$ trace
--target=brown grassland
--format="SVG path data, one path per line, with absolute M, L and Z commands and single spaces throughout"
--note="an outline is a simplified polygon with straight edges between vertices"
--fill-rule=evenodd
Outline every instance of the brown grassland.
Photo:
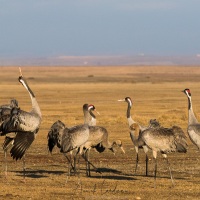
M 187 109 L 188 105 L 187 98 L 181 91 L 186 88 L 191 88 L 194 112 L 199 120 L 200 110 L 200 67 L 178 66 L 125 66 L 83 67 L 22 67 L 22 71 L 35 95 L 42 111 L 43 119 L 40 129 L 36 139 L 28 150 L 26 156 L 26 183 L 23 182 L 22 161 L 15 161 L 8 155 L 8 177 L 6 181 L 4 173 L 4 157 L 3 150 L 0 150 L 1 173 L 0 178 L 0 199 L 96 199 L 194 199 L 200 199 L 200 157 L 198 149 L 188 140 L 189 146 L 187 154 L 174 153 L 168 154 L 175 182 L 175 187 L 172 186 L 166 162 L 159 153 L 158 158 L 158 171 L 155 189 L 154 185 L 154 164 L 151 152 L 149 152 L 149 177 L 145 177 L 145 155 L 141 149 L 138 171 L 134 176 L 136 154 L 130 138 L 126 116 L 127 103 L 116 101 L 130 95 L 133 101 L 132 118 L 144 125 L 152 118 L 158 119 L 163 126 L 169 127 L 173 125 L 181 126 L 186 134 L 188 117 Z M 83 116 L 82 107 L 84 103 L 94 104 L 101 115 L 97 117 L 97 124 L 106 127 L 110 135 L 110 140 L 121 139 L 126 152 L 124 155 L 119 148 L 114 156 L 109 150 L 99 154 L 91 150 L 91 162 L 101 170 L 102 174 L 92 171 L 92 177 L 86 177 L 84 160 L 80 157 L 80 170 L 77 176 L 72 175 L 66 183 L 68 165 L 65 157 L 55 148 L 52 156 L 47 151 L 47 134 L 50 127 L 58 118 L 68 126 L 72 126 L 83 123 Z M 0 67 L 0 104 L 8 103 L 12 97 L 19 101 L 20 108 L 29 111 L 31 107 L 30 97 L 27 92 L 20 84 L 17 79 L 19 74 L 18 67 Z M 0 137 L 0 142 L 3 143 L 4 137 Z

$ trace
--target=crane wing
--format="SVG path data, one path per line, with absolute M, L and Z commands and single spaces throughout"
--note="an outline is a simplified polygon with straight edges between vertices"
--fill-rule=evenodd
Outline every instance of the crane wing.
M 12 158 L 17 160 L 22 158 L 26 151 L 30 146 L 34 140 L 35 138 L 35 134 L 31 132 L 17 132 L 16 136 L 14 140 L 13 146 L 10 151 L 11 155 Z
M 10 133 L 8 134 L 7 134 L 4 140 L 4 142 L 2 146 L 3 150 L 5 151 L 6 150 L 11 146 L 12 146 L 15 136 L 16 138 L 16 133 Z
M 88 140 L 89 136 L 89 129 L 88 125 L 79 125 L 72 127 L 68 129 L 69 128 L 65 128 L 63 131 L 61 146 L 61 152 L 66 153 L 74 149 L 79 147 L 85 143 Z
M 37 130 L 40 124 L 41 120 L 41 119 L 37 114 L 26 112 L 17 108 L 13 108 L 10 114 L 10 117 L 8 118 L 4 121 L 3 122 L 0 127 L 0 134 L 3 135 L 4 135 L 11 132 L 35 132 L 36 128 Z

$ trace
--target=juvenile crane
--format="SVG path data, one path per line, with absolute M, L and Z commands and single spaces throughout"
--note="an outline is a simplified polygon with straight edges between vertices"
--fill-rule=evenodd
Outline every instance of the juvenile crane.
M 0 127 L 0 135 L 3 136 L 8 134 L 9 133 L 16 133 L 16 135 L 14 139 L 13 145 L 10 151 L 11 155 L 12 158 L 16 160 L 21 159 L 24 155 L 34 140 L 36 136 L 37 132 L 38 133 L 42 118 L 41 111 L 34 94 L 33 92 L 28 85 L 28 84 L 22 74 L 20 68 L 20 75 L 18 80 L 24 87 L 28 92 L 30 96 L 32 105 L 32 110 L 29 112 L 22 110 L 19 108 L 14 108 L 12 109 L 10 117 L 3 122 Z M 25 177 L 25 159 L 24 161 L 24 179 Z
M 186 90 L 181 91 L 185 93 L 188 99 L 188 126 L 187 130 L 189 137 L 193 144 L 197 146 L 199 150 L 200 148 L 200 124 L 196 118 L 194 113 L 193 111 L 191 95 L 190 89 L 184 89 Z
M 127 102 L 128 105 L 127 110 L 126 116 L 127 116 L 128 123 L 130 132 L 130 136 L 135 148 L 136 154 L 136 161 L 135 174 L 138 166 L 139 156 L 139 148 L 143 148 L 144 151 L 146 155 L 146 176 L 148 176 L 148 157 L 147 153 L 148 151 L 148 147 L 146 145 L 140 146 L 138 143 L 138 138 L 140 133 L 149 127 L 158 127 L 160 126 L 159 122 L 154 119 L 151 119 L 150 122 L 149 126 L 147 127 L 141 125 L 137 122 L 132 119 L 131 114 L 130 112 L 133 104 L 131 98 L 129 97 L 124 98 L 126 99 L 121 99 L 117 101 Z
M 149 128 L 143 131 L 140 135 L 138 139 L 138 143 L 141 147 L 141 145 L 145 145 L 152 150 L 154 161 L 155 159 L 155 173 L 154 177 L 156 181 L 157 167 L 157 152 L 160 152 L 162 155 L 166 160 L 167 161 L 171 179 L 173 185 L 175 184 L 174 183 L 171 170 L 169 161 L 167 157 L 167 153 L 176 152 L 182 153 L 186 153 L 187 151 L 187 144 L 186 137 L 183 131 L 180 127 L 176 126 L 169 128 L 160 127 L 156 128 Z

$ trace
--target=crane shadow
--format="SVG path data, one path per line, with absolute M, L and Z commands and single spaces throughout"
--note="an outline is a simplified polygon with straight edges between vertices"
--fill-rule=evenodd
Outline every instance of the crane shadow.
M 143 175 L 134 175 L 132 176 L 139 177 L 143 177 L 150 178 L 154 179 L 154 175 L 147 175 L 149 176 Z M 170 179 L 170 176 L 166 176 L 158 175 L 157 174 L 156 179 Z M 185 180 L 188 178 L 186 177 L 178 177 L 174 176 L 176 177 L 173 176 L 173 179 L 176 180 Z
M 49 177 L 50 174 L 59 175 L 65 174 L 67 172 L 63 171 L 58 171 L 42 170 L 26 170 L 25 173 L 25 177 L 34 178 L 42 178 Z M 24 176 L 24 172 L 22 171 L 11 171 L 17 173 L 17 176 Z
M 96 172 L 96 174 L 94 175 L 91 175 L 92 176 L 88 178 L 102 178 L 107 179 L 122 180 L 136 180 L 138 179 L 134 178 L 132 174 L 126 174 L 118 170 L 109 168 L 98 168 L 98 171 L 102 173 L 97 175 L 96 175 L 98 172 L 93 169 L 91 169 L 91 172 L 93 172 L 93 174 Z M 108 174 L 107 176 L 106 173 L 109 173 L 109 176 Z M 114 174 L 112 175 L 111 176 L 110 174 Z M 86 169 L 81 169 L 84 170 Z
M 92 176 L 88 178 L 95 178 L 99 179 L 99 178 L 103 179 L 114 180 L 138 180 L 136 179 L 135 178 L 122 175 L 121 176 L 117 175 L 108 176 L 106 175 L 104 176 L 100 175 L 102 176 Z
M 94 169 L 91 169 L 92 176 L 89 178 L 102 178 L 107 179 L 124 180 L 137 180 L 137 178 L 135 178 L 133 174 L 124 173 L 121 171 L 115 169 L 109 168 L 97 168 L 98 172 Z M 62 175 L 67 173 L 67 169 L 62 171 L 63 170 L 36 170 L 26 169 L 25 173 L 25 177 L 36 179 L 39 178 L 45 178 L 50 176 L 48 175 Z M 14 171 L 14 170 L 10 172 L 12 172 L 16 173 L 16 176 L 20 176 L 22 177 L 24 176 L 24 172 L 22 170 L 18 171 Z M 84 174 L 85 172 L 85 168 L 80 168 L 78 173 Z M 72 176 L 75 175 L 73 171 L 71 173 Z M 53 165 L 56 166 L 58 165 Z

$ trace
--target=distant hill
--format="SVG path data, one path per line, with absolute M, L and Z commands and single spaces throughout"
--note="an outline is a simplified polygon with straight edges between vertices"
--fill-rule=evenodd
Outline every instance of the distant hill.
M 57 66 L 55 65 L 62 66 L 103 66 L 107 65 L 111 66 L 122 65 L 194 65 L 200 65 L 200 55 L 190 56 L 154 56 L 138 55 L 136 56 L 68 56 L 46 57 L 29 57 L 23 58 L 19 57 L 13 58 L 0 58 L 0 66 L 22 65 L 41 66 Z

